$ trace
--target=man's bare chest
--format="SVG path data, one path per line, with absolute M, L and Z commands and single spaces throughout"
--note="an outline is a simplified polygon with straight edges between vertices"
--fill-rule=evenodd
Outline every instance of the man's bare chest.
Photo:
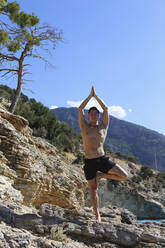
M 82 134 L 86 140 L 94 139 L 99 140 L 104 140 L 106 136 L 106 132 L 107 134 L 106 130 L 103 125 L 94 126 L 94 127 L 88 125 L 88 126 L 85 127 L 84 130 L 81 131 L 83 131 Z

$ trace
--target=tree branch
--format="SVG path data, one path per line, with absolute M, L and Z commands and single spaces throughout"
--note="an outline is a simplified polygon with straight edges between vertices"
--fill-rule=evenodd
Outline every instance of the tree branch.
M 13 70 L 9 71 L 8 71 L 0 76 L 3 77 L 1 78 L 6 77 L 9 73 L 13 74 L 8 77 L 6 78 L 8 79 L 12 77 L 13 76 L 17 75 L 18 72 L 17 72 Z
M 18 70 L 14 69 L 0 69 L 0 72 L 5 71 L 14 72 L 18 72 Z
M 19 59 L 17 57 L 13 56 L 11 56 L 0 53 L 0 58 L 4 59 L 2 60 L 13 61 L 18 61 L 19 63 Z

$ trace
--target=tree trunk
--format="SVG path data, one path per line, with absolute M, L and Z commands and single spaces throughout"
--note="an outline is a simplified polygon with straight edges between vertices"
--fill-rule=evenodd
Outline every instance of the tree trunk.
M 21 58 L 19 62 L 19 66 L 18 77 L 17 87 L 14 98 L 13 99 L 9 109 L 10 112 L 13 113 L 15 112 L 15 109 L 20 97 L 22 91 L 22 87 L 23 79 L 22 81 L 23 66 L 23 58 Z

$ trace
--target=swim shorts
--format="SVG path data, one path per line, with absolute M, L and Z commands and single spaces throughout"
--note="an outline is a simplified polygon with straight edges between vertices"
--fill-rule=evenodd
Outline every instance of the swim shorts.
M 85 159 L 84 171 L 86 180 L 90 180 L 96 177 L 97 171 L 101 171 L 103 173 L 107 174 L 109 170 L 113 168 L 116 164 L 112 161 L 108 158 L 110 157 L 102 156 L 97 158 L 91 159 Z

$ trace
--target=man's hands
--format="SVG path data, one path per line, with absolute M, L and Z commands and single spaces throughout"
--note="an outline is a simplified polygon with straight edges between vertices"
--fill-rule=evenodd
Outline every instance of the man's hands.
M 95 91 L 94 86 L 92 86 L 90 94 L 91 97 L 96 97 L 96 95 Z
M 94 89 L 94 86 L 92 86 L 91 91 L 88 97 L 81 103 L 79 107 L 79 111 L 82 112 L 82 111 L 85 107 L 91 98 L 94 97 L 96 98 L 97 97 Z

